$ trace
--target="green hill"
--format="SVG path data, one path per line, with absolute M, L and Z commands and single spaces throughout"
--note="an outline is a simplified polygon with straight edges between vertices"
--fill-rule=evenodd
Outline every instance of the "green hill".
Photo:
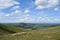
M 29 32 L 23 34 L 17 35 L 19 34 L 15 35 L 10 35 L 2 37 L 0 37 L 0 40 L 60 40 L 60 26 L 55 26 L 57 27 L 50 27 L 45 29 L 39 30 L 32 30 Z
M 4 24 L 0 24 L 0 35 L 13 33 L 22 32 L 26 30 L 22 28 L 20 28 L 15 27 L 8 25 Z

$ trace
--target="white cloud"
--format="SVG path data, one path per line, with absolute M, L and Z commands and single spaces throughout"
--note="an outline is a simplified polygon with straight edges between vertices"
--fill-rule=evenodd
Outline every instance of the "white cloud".
M 10 14 L 5 14 L 5 16 L 10 16 Z
M 16 10 L 12 12 L 7 14 L 3 13 L 4 15 L 4 16 L 8 17 L 9 16 L 15 16 L 13 15 L 20 16 L 22 14 L 20 10 Z
M 27 9 L 23 12 L 25 13 L 29 13 L 31 11 Z
M 60 18 L 55 18 L 54 20 L 56 21 L 60 21 Z
M 36 9 L 41 9 L 53 7 L 57 6 L 59 4 L 59 0 L 35 0 L 35 5 L 36 3 L 37 7 Z
M 11 0 L 15 2 L 12 3 L 16 4 L 20 4 L 20 3 L 14 0 Z
M 19 10 L 15 10 L 14 14 L 20 14 L 22 12 Z
M 45 17 L 50 17 L 51 15 L 52 14 L 42 11 L 38 13 L 40 15 L 38 16 Z
M 20 19 L 16 21 L 20 22 L 24 22 L 26 20 L 24 19 Z
M 21 13 L 22 14 L 20 10 L 19 11 L 20 6 L 14 6 L 16 4 L 17 5 L 21 4 L 20 3 L 14 0 L 0 0 L 0 17 L 0 22 L 16 22 L 14 21 L 21 17 Z M 13 12 L 7 13 L 3 13 L 5 12 L 1 10 L 2 9 L 9 8 L 10 7 L 13 6 L 12 8 L 11 11 Z
M 9 7 L 14 5 L 15 4 L 20 4 L 14 0 L 0 0 L 0 9 L 8 8 Z
M 60 9 L 56 7 L 55 9 L 54 7 L 54 11 L 60 11 Z
M 14 10 L 20 9 L 20 6 L 15 6 L 11 9 Z
M 32 17 L 24 17 L 22 18 L 14 20 L 17 22 L 21 22 L 32 23 L 36 21 L 36 19 Z
M 37 6 L 36 10 L 37 9 L 40 9 L 41 10 L 45 8 L 44 6 Z
M 28 17 L 31 15 L 27 14 L 24 16 Z
M 60 18 L 56 18 L 50 17 L 51 18 L 47 17 L 40 17 L 36 19 L 38 23 L 39 22 L 45 23 L 43 22 L 48 23 L 56 23 L 60 22 Z
M 1 10 L 0 15 L 1 13 L 2 12 L 4 16 L 12 16 L 18 14 L 19 16 L 20 12 L 20 9 L 19 11 L 20 6 L 17 6 L 19 3 L 20 5 L 20 3 L 14 0 L 0 0 L 0 10 L 3 9 L 8 8 L 12 6 L 13 6 L 11 12 L 12 11 L 14 12 L 7 13 L 7 14 L 3 12 L 5 11 L 2 11 Z M 16 6 L 14 6 L 15 5 L 16 3 Z M 13 11 L 14 9 L 15 11 Z
M 24 18 L 17 19 L 14 21 L 19 22 L 26 22 L 28 19 L 28 17 L 24 17 Z

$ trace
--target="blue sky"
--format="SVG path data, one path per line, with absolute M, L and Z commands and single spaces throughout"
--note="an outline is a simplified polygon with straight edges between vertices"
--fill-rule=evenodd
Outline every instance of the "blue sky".
M 60 23 L 60 0 L 0 0 L 0 23 L 18 23 L 22 22 L 31 23 Z

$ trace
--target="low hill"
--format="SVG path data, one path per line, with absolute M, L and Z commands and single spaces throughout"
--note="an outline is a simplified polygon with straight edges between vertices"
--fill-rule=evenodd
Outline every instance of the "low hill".
M 60 24 L 47 23 L 8 23 L 8 25 L 11 25 L 17 27 L 28 29 L 33 30 L 39 29 L 43 29 L 47 27 L 54 27 Z
M 22 28 L 20 28 L 15 27 L 8 25 L 4 24 L 0 24 L 0 35 L 13 33 L 22 32 L 26 30 Z
M 20 32 L 20 35 L 16 34 L 18 35 L 11 35 L 5 36 L 0 38 L 0 40 L 60 40 L 60 26 L 56 26 L 54 27 L 50 27 L 45 29 L 39 30 L 33 30 L 29 32 L 22 34 Z

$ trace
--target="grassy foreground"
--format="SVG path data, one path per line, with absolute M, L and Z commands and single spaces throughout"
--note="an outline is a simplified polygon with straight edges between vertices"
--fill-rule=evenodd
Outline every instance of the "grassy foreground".
M 60 40 L 60 26 L 56 26 L 58 27 L 53 27 L 42 30 L 34 30 L 20 35 L 16 34 L 18 35 L 10 35 L 0 36 L 0 40 Z

